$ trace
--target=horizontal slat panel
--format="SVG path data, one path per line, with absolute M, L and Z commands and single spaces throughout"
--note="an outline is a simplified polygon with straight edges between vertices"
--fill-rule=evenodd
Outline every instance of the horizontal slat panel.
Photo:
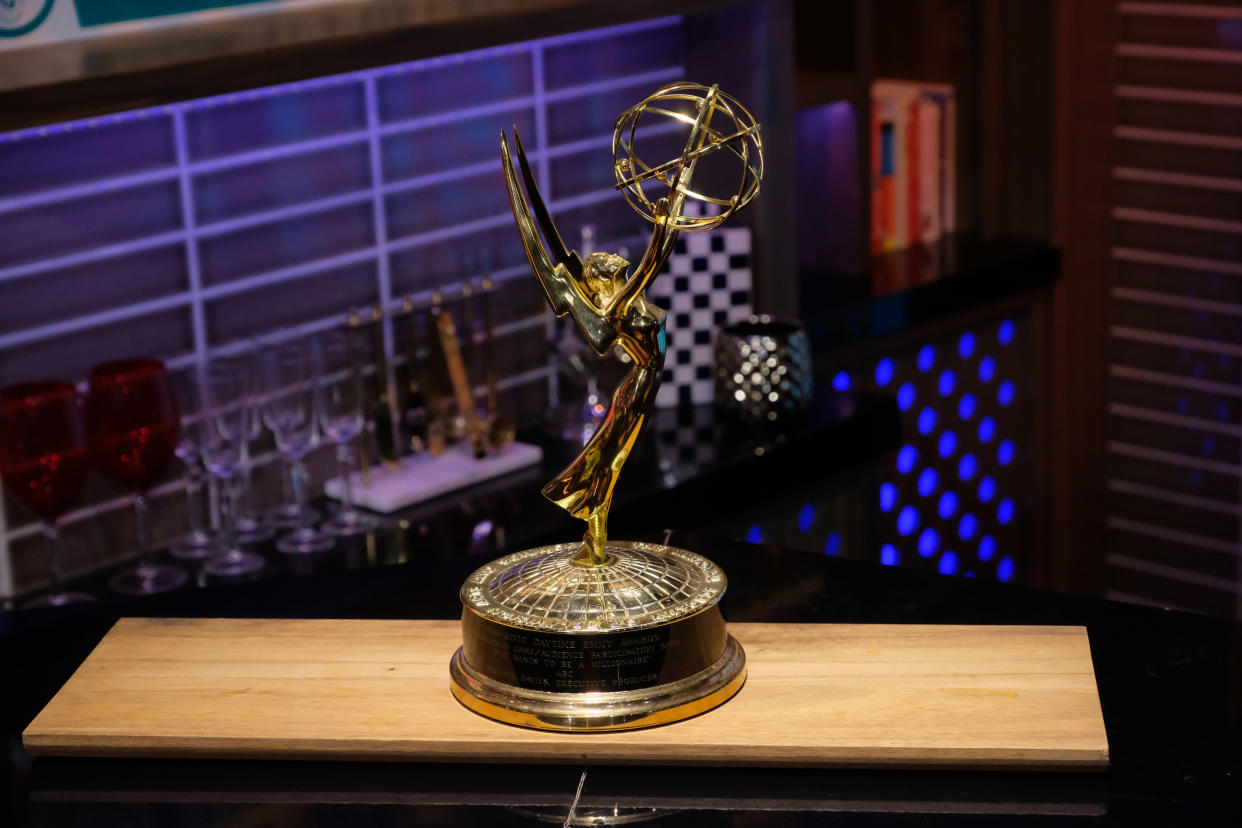
M 1230 502 L 1236 501 L 1239 495 L 1239 485 L 1238 474 L 1229 471 L 1211 470 L 1190 466 L 1187 462 L 1196 462 L 1198 458 L 1173 455 L 1117 442 L 1111 442 L 1108 447 L 1110 451 L 1109 465 L 1112 475 L 1118 479 L 1150 486 L 1171 488 L 1194 496 Z
M 1194 510 L 1235 517 L 1242 515 L 1242 505 L 1194 496 L 1164 488 L 1139 484 L 1110 477 L 1107 487 L 1109 491 L 1131 496 L 1149 501 L 1178 505 Z
M 1199 338 L 1225 343 L 1242 343 L 1242 319 L 1236 315 L 1160 305 L 1120 298 L 1116 298 L 1113 304 L 1113 322 L 1120 326 L 1156 331 L 1180 336 Z
M 1241 474 L 1238 436 L 1214 431 L 1200 431 L 1183 425 L 1146 419 L 1141 416 L 1142 409 L 1127 406 L 1121 409 L 1125 414 L 1119 414 L 1115 403 L 1109 417 L 1109 432 L 1111 439 L 1125 443 L 1185 456 L 1189 459 L 1200 460 L 1211 464 L 1208 468 L 1239 468 Z
M 1199 229 L 1160 222 L 1156 220 L 1130 220 L 1117 220 L 1115 238 L 1122 247 L 1134 247 L 1159 252 L 1227 262 L 1236 259 L 1238 236 L 1228 231 Z
M 1201 187 L 1191 187 L 1175 183 L 1170 184 L 1122 179 L 1114 183 L 1114 203 L 1122 207 L 1237 222 L 1242 215 L 1242 180 L 1237 180 L 1237 189 Z M 1233 179 L 1220 179 L 1222 185 Z
M 1233 618 L 1237 599 L 1235 591 L 1189 583 L 1169 577 L 1169 570 L 1154 564 L 1152 571 L 1142 571 L 1134 569 L 1130 561 L 1137 561 L 1140 566 L 1149 562 L 1119 556 L 1114 560 L 1111 555 L 1109 581 L 1111 587 L 1123 592 L 1145 597 L 1161 605 L 1168 604 L 1189 608 L 1196 611 Z
M 1239 88 L 1238 83 L 1242 73 L 1237 65 L 1198 61 L 1155 60 L 1142 57 L 1123 57 L 1118 60 L 1117 77 L 1120 84 L 1211 92 L 1226 94 L 1236 94 Z
M 1242 412 L 1242 398 L 1188 388 L 1134 380 L 1129 378 L 1113 376 L 1109 382 L 1108 393 L 1111 404 L 1137 407 L 1170 415 L 1194 418 L 1215 424 L 1222 428 L 1236 428 Z
M 1242 109 L 1214 104 L 1119 97 L 1117 101 L 1117 122 L 1125 126 L 1225 136 L 1237 136 L 1242 134 Z M 1242 70 L 1238 71 L 1238 81 L 1242 86 Z
M 1236 547 L 1236 530 L 1223 538 L 1182 531 L 1178 520 L 1194 519 L 1192 514 L 1166 514 L 1172 525 L 1162 525 L 1158 520 L 1144 519 L 1139 502 L 1129 504 L 1131 511 L 1118 513 L 1109 518 L 1110 547 L 1120 554 L 1167 566 L 1187 569 L 1220 579 L 1231 579 L 1237 574 L 1238 558 L 1234 551 Z M 1210 527 L 1190 524 L 1195 526 L 1196 530 Z
M 1238 48 L 1239 37 L 1236 26 L 1222 25 L 1221 19 L 1205 16 L 1165 15 L 1137 15 L 1123 14 L 1120 18 L 1119 37 L 1122 42 L 1229 50 Z

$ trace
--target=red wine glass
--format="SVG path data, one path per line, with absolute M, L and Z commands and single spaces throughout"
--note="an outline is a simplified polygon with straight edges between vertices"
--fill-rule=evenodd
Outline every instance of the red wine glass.
M 0 389 L 0 477 L 12 498 L 40 518 L 47 556 L 49 593 L 25 606 L 55 606 L 91 600 L 93 596 L 80 592 L 67 592 L 62 588 L 57 552 L 57 520 L 80 495 L 89 463 L 88 449 L 82 419 L 79 395 L 74 385 L 66 382 L 47 381 L 20 384 Z
M 173 389 L 164 364 L 156 360 L 131 359 L 104 363 L 92 367 L 89 377 L 90 388 L 87 403 L 87 427 L 93 460 L 105 473 L 134 492 L 139 560 L 136 566 L 118 573 L 110 582 L 113 589 L 124 594 L 148 594 L 171 590 L 185 582 L 187 575 L 180 567 L 157 564 L 149 547 L 147 532 L 147 491 L 172 462 L 179 441 L 180 419 Z

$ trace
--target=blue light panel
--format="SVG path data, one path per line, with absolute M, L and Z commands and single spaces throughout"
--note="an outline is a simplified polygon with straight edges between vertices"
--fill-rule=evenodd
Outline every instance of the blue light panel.
M 941 495 L 938 502 L 938 514 L 943 519 L 949 519 L 956 511 L 958 502 L 956 494 L 950 490 L 946 490 Z
M 799 513 L 798 520 L 798 528 L 799 532 L 804 534 L 808 532 L 814 523 L 815 517 L 815 512 L 812 504 L 806 502 L 802 507 Z
M 1016 388 L 1014 384 L 1011 380 L 1005 380 L 998 386 L 997 393 L 997 401 L 1002 406 L 1007 406 L 1012 403 L 1016 395 Z
M 905 411 L 910 409 L 914 403 L 916 396 L 916 389 L 912 383 L 907 382 L 902 385 L 899 390 L 897 396 L 897 403 L 900 410 Z
M 1007 466 L 1013 462 L 1016 454 L 1016 446 L 1012 440 L 1006 439 L 1000 442 L 997 448 L 997 460 L 1000 465 Z
M 895 485 L 890 482 L 885 482 L 880 486 L 879 493 L 879 497 L 880 507 L 882 511 L 887 512 L 891 511 L 897 500 L 897 489 Z
M 898 550 L 891 544 L 885 544 L 881 549 L 880 560 L 883 565 L 894 566 L 898 564 L 900 560 L 900 556 Z
M 939 534 L 935 529 L 929 528 L 925 528 L 920 534 L 918 544 L 918 551 L 919 555 L 925 558 L 930 557 L 935 554 L 939 546 Z
M 954 388 L 956 379 L 955 374 L 952 369 L 945 369 L 941 374 L 938 380 L 938 391 L 941 396 L 949 396 L 952 392 Z
M 983 416 L 979 422 L 976 431 L 979 442 L 985 444 L 991 441 L 995 437 L 996 431 L 996 424 L 994 419 L 990 416 Z
M 967 541 L 974 537 L 977 530 L 978 522 L 975 516 L 971 513 L 964 513 L 959 521 L 958 528 L 958 535 L 961 540 Z
M 761 528 L 758 524 L 754 524 L 750 528 L 745 538 L 746 542 L 754 544 L 762 543 L 763 539 L 763 533 Z
M 978 484 L 977 493 L 978 500 L 983 503 L 991 502 L 996 493 L 997 487 L 994 479 L 990 476 L 984 476 Z
M 917 483 L 917 489 L 919 494 L 924 497 L 930 496 L 936 489 L 939 481 L 938 474 L 934 468 L 930 467 L 926 467 L 920 473 Z
M 980 361 L 977 368 L 977 375 L 980 382 L 986 383 L 991 381 L 995 374 L 995 361 L 993 357 L 989 355 L 985 355 Z
M 1000 524 L 1009 524 L 1015 516 L 1016 508 L 1011 498 L 1004 498 L 998 503 L 997 510 L 997 519 Z
M 946 430 L 941 433 L 939 438 L 937 447 L 939 456 L 943 458 L 947 458 L 953 454 L 957 448 L 957 438 L 954 432 L 950 430 Z
M 1011 557 L 1006 556 L 1001 558 L 997 566 L 997 579 L 1003 582 L 1008 582 L 1012 580 L 1014 576 L 1016 567 Z
M 899 534 L 906 536 L 911 534 L 918 526 L 920 517 L 918 510 L 911 505 L 904 506 L 898 516 L 897 527 Z
M 989 561 L 994 557 L 996 550 L 996 541 L 992 535 L 985 535 L 980 538 L 977 549 L 977 556 L 980 561 L 985 562 Z
M 958 476 L 961 481 L 966 482 L 970 481 L 976 473 L 978 468 L 977 460 L 973 454 L 966 453 L 959 459 L 958 466 Z
M 951 550 L 946 550 L 941 556 L 938 567 L 938 571 L 942 574 L 947 575 L 953 575 L 958 571 L 959 563 L 958 558 L 955 552 Z
M 839 391 L 846 391 L 850 389 L 851 384 L 849 374 L 843 371 L 839 371 L 832 379 L 832 384 L 833 388 Z
M 958 354 L 963 359 L 967 359 L 973 354 L 975 346 L 975 335 L 969 331 L 962 334 L 958 341 Z
M 897 468 L 900 473 L 905 474 L 910 472 L 914 467 L 918 458 L 918 451 L 913 445 L 907 444 L 900 449 L 897 458 Z
M 891 358 L 885 357 L 880 360 L 876 365 L 874 372 L 874 377 L 876 385 L 880 387 L 885 387 L 892 379 L 894 371 L 894 366 Z
M 1007 345 L 1011 343 L 1014 337 L 1015 331 L 1015 326 L 1012 320 L 1006 319 L 1000 323 L 997 336 L 998 342 L 1002 345 Z
M 934 409 L 930 407 L 924 407 L 919 413 L 917 421 L 917 429 L 919 433 L 925 435 L 929 434 L 934 430 L 937 420 L 937 415 Z
M 841 536 L 839 532 L 834 531 L 829 534 L 825 544 L 824 553 L 829 556 L 838 556 L 841 546 Z
M 965 420 L 969 420 L 974 414 L 976 410 L 976 398 L 972 393 L 966 392 L 960 398 L 958 404 L 958 414 L 960 419 Z
M 935 349 L 930 345 L 923 345 L 918 353 L 917 360 L 918 370 L 923 373 L 927 373 L 932 369 L 935 359 Z

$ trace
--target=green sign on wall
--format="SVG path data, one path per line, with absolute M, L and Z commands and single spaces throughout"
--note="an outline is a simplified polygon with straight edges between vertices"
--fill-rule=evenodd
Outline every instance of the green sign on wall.
M 265 2 L 273 2 L 277 0 L 74 0 L 80 25 L 86 27 L 178 14 L 183 14 L 219 8 Z

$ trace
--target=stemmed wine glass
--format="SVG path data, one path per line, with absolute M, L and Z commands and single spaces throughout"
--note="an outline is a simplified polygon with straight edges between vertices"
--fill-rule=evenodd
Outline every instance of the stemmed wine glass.
M 299 516 L 299 523 L 295 529 L 278 540 L 276 546 L 279 551 L 290 554 L 304 554 L 325 551 L 334 545 L 333 539 L 313 528 L 313 520 L 317 513 L 307 505 L 309 477 L 303 460 L 315 445 L 315 375 L 309 350 L 302 342 L 290 341 L 265 352 L 262 358 L 263 376 L 267 391 L 262 404 L 263 420 L 274 435 L 277 447 L 287 468 L 296 500 L 294 509 L 285 511 Z
M 353 503 L 351 478 L 354 467 L 353 442 L 363 431 L 363 385 L 353 341 L 344 331 L 329 331 L 321 339 L 319 417 L 323 434 L 336 443 L 336 453 L 341 481 L 341 507 L 321 526 L 324 532 L 337 536 L 348 536 L 366 533 L 376 528 L 376 522 L 356 509 Z
M 262 557 L 242 549 L 236 529 L 240 508 L 244 455 L 251 433 L 251 419 L 256 416 L 251 395 L 253 384 L 248 364 L 242 361 L 225 359 L 212 362 L 207 367 L 203 393 L 206 414 L 204 427 L 203 456 L 208 470 L 219 480 L 225 497 L 224 530 L 228 546 L 224 553 L 207 561 L 202 571 L 215 576 L 235 576 L 258 571 L 266 563 Z
M 168 591 L 184 583 L 188 574 L 180 567 L 155 563 L 147 533 L 147 491 L 172 462 L 178 442 L 180 421 L 175 398 L 165 366 L 161 361 L 146 359 L 129 359 L 98 364 L 90 370 L 86 417 L 87 432 L 94 460 L 105 473 L 132 490 L 137 523 L 139 561 L 136 567 L 119 572 L 110 582 L 113 589 L 124 594 L 146 594 Z
M 44 539 L 48 570 L 49 594 L 24 606 L 57 606 L 93 599 L 87 592 L 65 592 L 61 583 L 57 552 L 57 520 L 67 507 L 80 495 L 89 463 L 88 447 L 82 420 L 79 396 L 74 384 L 48 381 L 21 384 L 0 389 L 0 477 L 12 497 L 39 517 Z
M 219 538 L 206 531 L 203 520 L 203 482 L 205 470 L 202 464 L 202 450 L 205 412 L 199 388 L 198 372 L 191 370 L 175 376 L 174 389 L 182 419 L 180 436 L 175 453 L 185 466 L 189 533 L 171 547 L 171 554 L 178 559 L 198 561 L 214 557 L 223 551 Z
M 274 536 L 276 529 L 254 510 L 254 495 L 252 481 L 253 464 L 252 459 L 252 444 L 262 436 L 264 423 L 259 414 L 257 406 L 252 406 L 252 416 L 247 417 L 248 433 L 242 445 L 241 468 L 237 484 L 239 488 L 238 501 L 238 511 L 234 521 L 234 534 L 240 543 L 252 544 L 267 540 Z M 251 383 L 250 392 L 257 391 L 260 372 L 259 352 L 256 348 L 237 360 L 245 366 Z

